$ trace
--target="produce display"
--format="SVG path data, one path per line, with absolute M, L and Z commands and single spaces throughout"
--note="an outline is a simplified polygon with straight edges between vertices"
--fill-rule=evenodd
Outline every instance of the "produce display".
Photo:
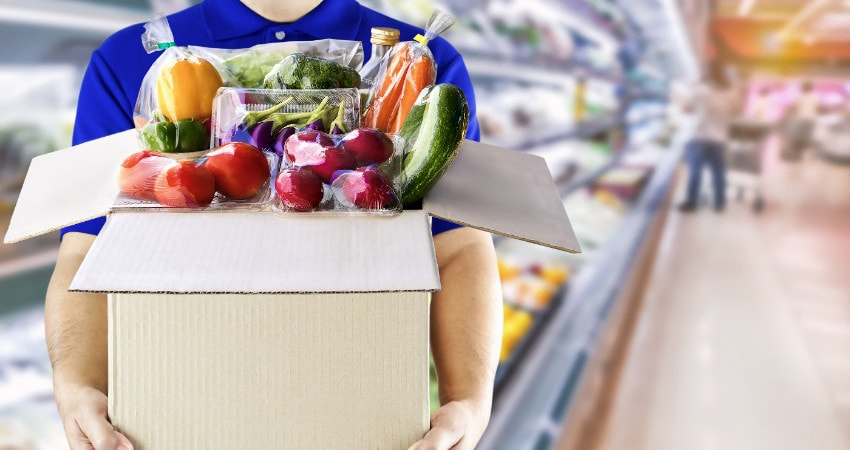
M 501 283 L 504 306 L 504 320 L 503 337 L 500 358 L 501 375 L 496 377 L 500 381 L 505 372 L 510 370 L 517 360 L 514 356 L 531 341 L 535 330 L 539 329 L 545 318 L 551 315 L 553 309 L 564 296 L 575 267 L 568 254 L 552 249 L 514 240 L 500 240 L 496 245 L 498 267 Z
M 385 56 L 377 73 L 376 79 L 370 91 L 362 125 L 392 133 L 399 132 L 423 89 L 436 83 L 437 69 L 433 55 L 427 46 L 428 42 L 452 26 L 455 21 L 453 16 L 437 9 L 426 24 L 425 35 L 417 35 L 414 41 L 399 42 L 393 46 Z
M 516 308 L 508 304 L 503 304 L 504 318 L 503 333 L 499 361 L 504 362 L 508 360 L 519 342 L 531 328 L 534 322 L 534 318 L 530 312 Z

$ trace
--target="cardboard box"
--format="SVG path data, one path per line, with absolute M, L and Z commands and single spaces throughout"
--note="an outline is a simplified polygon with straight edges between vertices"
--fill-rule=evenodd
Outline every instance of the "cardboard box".
M 115 427 L 129 436 L 138 449 L 205 448 L 404 449 L 420 438 L 429 427 L 428 364 L 429 296 L 440 287 L 429 222 L 431 216 L 568 251 L 578 251 L 579 246 L 543 158 L 468 141 L 451 167 L 423 202 L 423 210 L 407 211 L 395 217 L 292 214 L 284 216 L 266 211 L 188 212 L 113 212 L 75 277 L 70 290 L 108 293 L 109 310 L 109 415 Z M 118 193 L 114 175 L 123 158 L 136 150 L 135 132 L 130 130 L 33 159 L 4 242 L 15 242 L 107 213 Z

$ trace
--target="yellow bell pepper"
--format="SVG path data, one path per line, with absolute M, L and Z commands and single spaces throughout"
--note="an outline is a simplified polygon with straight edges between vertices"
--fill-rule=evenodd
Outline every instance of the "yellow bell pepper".
M 197 62 L 189 60 L 178 60 L 160 70 L 157 80 L 157 98 L 159 109 L 168 120 L 175 122 L 185 119 L 192 119 L 198 121 L 209 119 L 212 115 L 213 99 L 218 89 L 223 86 L 223 82 L 218 72 L 213 65 L 204 59 L 198 58 Z

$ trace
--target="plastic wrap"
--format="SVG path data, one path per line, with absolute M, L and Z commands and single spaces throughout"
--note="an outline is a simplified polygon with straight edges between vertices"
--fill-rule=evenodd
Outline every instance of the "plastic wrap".
M 360 95 L 357 89 L 303 90 L 266 90 L 225 88 L 221 90 L 214 103 L 213 128 L 213 142 L 220 145 L 229 142 L 248 142 L 278 156 L 282 165 L 275 181 L 276 198 L 271 206 L 280 213 L 300 212 L 361 213 L 391 215 L 401 211 L 399 184 L 402 145 L 395 138 L 377 130 L 359 128 Z
M 212 125 L 213 145 L 219 145 L 231 142 L 245 142 L 256 146 L 265 151 L 272 151 L 282 158 L 284 141 L 291 135 L 306 128 L 318 131 L 335 134 L 343 134 L 358 127 L 360 122 L 359 111 L 360 98 L 356 89 L 312 90 L 278 90 L 227 88 L 221 90 L 215 99 Z
M 273 201 L 272 184 L 279 167 L 279 159 L 272 153 L 264 152 L 249 144 L 238 142 L 219 146 L 201 156 L 165 154 L 146 150 L 135 153 L 127 157 L 120 166 L 116 177 L 120 193 L 112 208 L 118 210 L 140 210 L 207 209 L 211 210 L 232 209 L 261 209 Z
M 263 88 L 266 76 L 285 58 L 296 53 L 300 53 L 320 57 L 327 60 L 355 70 L 362 65 L 364 56 L 361 42 L 355 41 L 328 39 L 323 40 L 282 42 L 263 44 L 244 49 L 224 49 L 189 46 L 189 50 L 194 54 L 212 61 L 214 65 L 221 68 L 232 77 L 232 87 L 255 88 Z
M 401 128 L 409 112 L 421 91 L 436 82 L 437 68 L 433 55 L 427 45 L 429 41 L 433 39 L 453 25 L 456 19 L 442 10 L 435 10 L 426 26 L 425 35 L 417 35 L 414 41 L 401 42 L 393 46 L 383 59 L 375 81 L 368 96 L 362 125 L 396 134 Z
M 359 73 L 354 69 L 324 58 L 304 53 L 294 53 L 287 56 L 272 68 L 263 80 L 263 87 L 267 89 L 324 89 L 359 88 L 361 82 Z
M 184 153 L 208 150 L 210 142 L 209 123 L 212 113 L 212 101 L 218 89 L 231 81 L 209 61 L 196 55 L 187 48 L 175 46 L 171 30 L 165 17 L 160 17 L 145 24 L 145 32 L 141 38 L 148 53 L 162 51 L 143 79 L 134 112 L 134 118 L 141 148 L 168 153 Z

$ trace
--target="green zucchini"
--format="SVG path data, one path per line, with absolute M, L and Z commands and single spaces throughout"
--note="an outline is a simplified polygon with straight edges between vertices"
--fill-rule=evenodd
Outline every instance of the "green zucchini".
M 443 175 L 458 153 L 465 137 L 469 119 L 469 110 L 466 97 L 461 89 L 455 85 L 446 83 L 429 87 L 421 92 L 399 132 L 405 146 L 405 155 L 402 166 L 402 200 L 404 205 L 411 205 L 421 200 Z

